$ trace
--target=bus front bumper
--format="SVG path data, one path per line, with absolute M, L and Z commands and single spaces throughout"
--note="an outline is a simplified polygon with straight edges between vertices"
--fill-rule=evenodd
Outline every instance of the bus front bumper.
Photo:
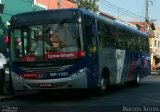
M 85 69 L 82 69 L 78 71 L 66 78 L 50 79 L 44 79 L 38 80 L 33 79 L 35 80 L 28 79 L 24 79 L 21 77 L 17 75 L 12 75 L 13 81 L 13 86 L 16 91 L 31 90 L 37 90 L 54 89 L 84 89 L 88 87 L 87 82 L 87 74 Z

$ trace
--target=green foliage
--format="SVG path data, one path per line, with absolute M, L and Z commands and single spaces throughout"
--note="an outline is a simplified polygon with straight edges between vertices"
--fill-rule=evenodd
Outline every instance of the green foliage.
M 100 0 L 77 0 L 78 6 L 78 8 L 83 8 L 87 10 L 93 11 L 94 12 L 98 12 L 99 10 L 99 8 L 97 4 L 95 3 L 99 1 Z

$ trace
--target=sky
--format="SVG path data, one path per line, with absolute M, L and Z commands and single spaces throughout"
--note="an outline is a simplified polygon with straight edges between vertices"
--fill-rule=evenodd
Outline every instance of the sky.
M 117 18 L 122 19 L 120 20 L 131 21 L 144 21 L 145 19 L 145 1 L 147 0 L 99 0 L 99 2 L 97 3 L 99 6 L 99 10 L 105 13 L 116 17 Z M 148 13 L 149 19 L 153 21 L 155 25 L 160 25 L 160 0 L 148 0 L 149 2 Z

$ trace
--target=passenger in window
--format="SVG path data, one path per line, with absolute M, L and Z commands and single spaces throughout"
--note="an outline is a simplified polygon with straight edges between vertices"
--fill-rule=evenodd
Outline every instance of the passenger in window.
M 50 48 L 49 44 L 47 44 L 47 43 L 44 39 L 44 43 L 42 37 L 43 36 L 37 36 L 39 37 L 35 37 L 35 39 L 31 47 L 31 53 L 33 53 L 37 56 L 43 56 L 43 53 L 51 50 L 51 46 Z
M 16 56 L 19 57 L 21 56 L 22 44 L 21 39 L 20 38 L 16 38 L 15 43 L 16 43 L 15 48 L 16 46 L 15 53 L 16 51 Z
M 57 33 L 53 33 L 53 35 L 52 33 L 50 38 L 51 44 L 51 51 L 57 52 L 63 50 L 61 49 L 65 47 L 65 46 L 62 42 L 61 40 L 60 42 L 60 39 Z

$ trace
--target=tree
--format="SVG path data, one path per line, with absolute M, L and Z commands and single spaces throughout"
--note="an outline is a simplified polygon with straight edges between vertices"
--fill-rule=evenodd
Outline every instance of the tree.
M 83 8 L 87 10 L 93 11 L 94 12 L 98 12 L 99 10 L 99 8 L 97 4 L 95 3 L 99 1 L 100 0 L 68 0 L 74 2 L 78 5 L 78 8 Z

